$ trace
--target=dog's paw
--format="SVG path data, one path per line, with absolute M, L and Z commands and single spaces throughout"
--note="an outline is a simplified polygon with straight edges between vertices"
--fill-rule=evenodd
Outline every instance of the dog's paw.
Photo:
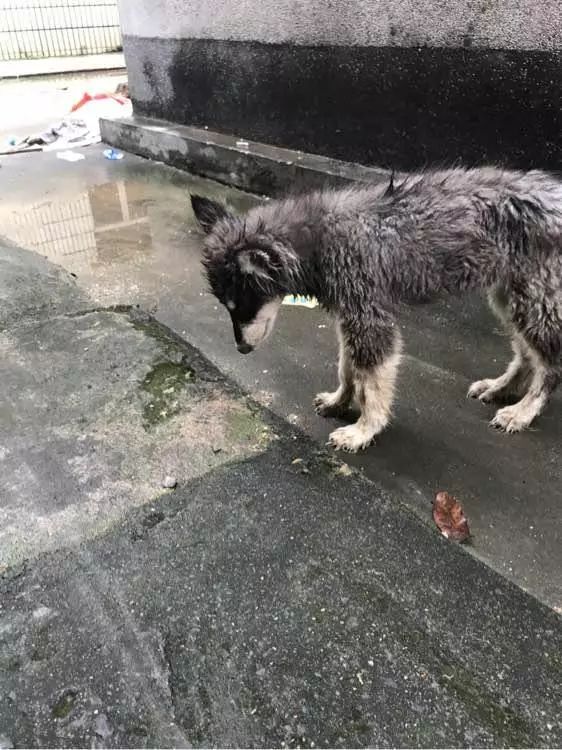
M 493 385 L 494 381 L 490 379 L 486 379 L 473 382 L 468 390 L 467 395 L 468 398 L 478 398 L 482 403 L 487 403 L 495 399 L 495 395 Z
M 494 427 L 507 433 L 512 433 L 519 432 L 525 429 L 530 425 L 532 418 L 526 411 L 522 409 L 517 404 L 512 406 L 508 406 L 498 410 L 489 424 Z
M 372 431 L 366 432 L 356 425 L 349 425 L 337 429 L 330 434 L 328 444 L 337 450 L 341 450 L 347 452 L 354 453 L 367 447 L 374 441 L 374 435 Z
M 323 417 L 337 417 L 342 415 L 345 411 L 348 404 L 344 404 L 340 401 L 338 392 L 323 392 L 316 395 L 314 402 L 314 407 L 317 414 Z

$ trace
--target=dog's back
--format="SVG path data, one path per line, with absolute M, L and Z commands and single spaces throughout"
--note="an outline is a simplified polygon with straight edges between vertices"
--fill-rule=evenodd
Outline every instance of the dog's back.
M 341 282 L 339 269 L 346 267 L 362 276 L 364 269 L 376 284 L 379 275 L 386 291 L 409 301 L 424 300 L 442 291 L 453 293 L 473 288 L 488 288 L 509 279 L 535 272 L 537 263 L 551 267 L 551 272 L 560 274 L 562 238 L 562 182 L 542 172 L 514 172 L 491 168 L 457 169 L 426 172 L 396 179 L 391 186 L 359 186 L 341 190 L 328 190 L 273 203 L 256 209 L 248 215 L 263 222 L 268 231 L 286 238 L 299 256 L 314 257 L 326 275 L 333 269 L 334 278 L 325 278 L 328 284 Z

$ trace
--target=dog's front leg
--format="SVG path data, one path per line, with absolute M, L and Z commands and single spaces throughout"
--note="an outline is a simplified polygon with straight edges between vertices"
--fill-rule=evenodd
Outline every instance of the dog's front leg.
M 345 337 L 351 350 L 356 393 L 361 412 L 359 419 L 355 424 L 339 428 L 331 433 L 329 442 L 337 449 L 352 452 L 356 452 L 368 446 L 376 435 L 383 431 L 390 420 L 398 366 L 401 354 L 402 344 L 399 332 L 394 328 L 390 331 L 386 330 L 374 344 L 371 340 L 368 345 L 348 335 Z
M 339 321 L 337 327 L 337 331 L 339 346 L 339 360 L 338 369 L 339 385 L 337 390 L 333 392 L 325 392 L 317 394 L 314 403 L 316 411 L 320 416 L 327 417 L 335 417 L 340 416 L 348 407 L 354 395 L 354 374 L 353 365 L 349 349 L 346 344 L 344 335 Z

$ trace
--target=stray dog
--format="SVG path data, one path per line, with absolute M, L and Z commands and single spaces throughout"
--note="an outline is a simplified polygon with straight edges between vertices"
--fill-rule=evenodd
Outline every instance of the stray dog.
M 490 167 L 423 172 L 383 186 L 360 185 L 344 189 L 330 189 L 261 205 L 240 218 L 229 213 L 223 206 L 199 196 L 191 196 L 193 210 L 206 235 L 203 263 L 212 291 L 230 313 L 238 350 L 246 355 L 269 336 L 285 294 L 314 295 L 324 308 L 336 316 L 339 342 L 339 388 L 316 396 L 316 411 L 323 416 L 340 416 L 355 396 L 362 411 L 357 423 L 333 431 L 329 441 L 335 448 L 354 452 L 367 446 L 389 423 L 402 344 L 396 321 L 398 304 L 424 302 L 441 293 L 457 294 L 474 289 L 486 290 L 493 309 L 510 331 L 514 357 L 503 375 L 473 383 L 467 394 L 487 403 L 515 395 L 520 400 L 497 411 L 491 424 L 509 433 L 524 430 L 543 409 L 559 382 L 562 322 L 562 183 L 543 172 L 512 172 Z

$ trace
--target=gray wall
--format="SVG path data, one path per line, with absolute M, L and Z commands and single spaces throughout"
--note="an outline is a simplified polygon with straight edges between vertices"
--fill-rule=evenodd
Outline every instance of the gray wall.
M 495 49 L 554 50 L 562 47 L 562 6 L 559 0 L 120 0 L 122 25 L 124 34 L 141 37 L 214 39 L 310 45 L 410 46 L 457 47 L 470 45 Z
M 562 169 L 562 0 L 120 0 L 125 52 L 133 101 L 137 114 L 210 129 L 254 140 L 377 166 L 412 169 L 430 164 L 499 162 L 512 167 Z

